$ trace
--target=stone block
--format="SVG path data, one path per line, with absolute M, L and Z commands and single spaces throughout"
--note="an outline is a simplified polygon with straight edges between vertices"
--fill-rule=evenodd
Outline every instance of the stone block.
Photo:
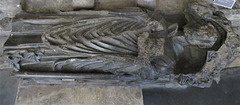
M 101 9 L 105 9 L 103 10 L 108 9 L 113 9 L 127 7 L 136 7 L 137 5 L 137 4 L 136 0 L 95 0 L 95 9 L 99 9 L 97 10 Z
M 158 0 L 137 0 L 137 5 L 140 7 L 151 9 L 155 9 L 156 7 L 156 1 Z
M 36 86 L 36 85 L 24 86 L 19 87 L 19 91 L 18 94 L 16 101 L 16 105 L 37 105 L 41 104 L 46 105 L 50 104 L 61 105 L 143 105 L 143 101 L 142 92 L 141 88 L 135 87 L 106 87 L 102 86 L 98 87 L 98 86 L 93 87 L 93 86 L 90 87 L 86 86 L 82 87 L 76 86 L 60 86 L 40 85 Z
M 22 0 L 21 6 L 24 11 L 32 13 L 51 13 L 65 11 L 72 11 L 76 9 L 86 9 L 93 8 L 94 6 L 94 0 Z M 39 6 L 40 5 L 42 6 Z

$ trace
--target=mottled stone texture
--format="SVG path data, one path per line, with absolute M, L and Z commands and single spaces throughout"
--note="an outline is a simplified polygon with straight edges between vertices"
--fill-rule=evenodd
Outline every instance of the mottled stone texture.
M 73 7 L 78 7 L 78 9 L 90 8 L 101 9 L 111 9 L 116 8 L 131 7 L 138 6 L 150 9 L 156 9 L 162 11 L 163 14 L 178 14 L 182 13 L 185 8 L 190 2 L 197 1 L 203 2 L 212 3 L 212 0 L 94 0 L 70 0 L 66 1 L 62 0 L 23 0 L 22 3 L 23 8 L 25 11 L 32 12 L 59 12 L 60 10 L 63 11 L 72 11 L 73 9 Z M 38 5 L 42 5 L 43 6 L 38 6 Z
M 23 10 L 29 12 L 37 13 L 46 12 L 50 13 L 53 12 L 69 11 L 73 11 L 72 2 L 72 0 L 65 0 L 67 1 L 61 0 L 22 0 L 22 1 L 21 5 Z
M 6 34 L 9 34 L 12 28 L 11 27 L 11 19 L 8 18 L 14 18 L 14 17 L 17 13 L 21 12 L 20 1 L 21 0 L 1 0 L 0 3 L 0 36 L 9 36 Z M 2 41 L 1 43 L 3 43 Z
M 240 25 L 240 21 L 239 23 L 240 19 L 240 9 L 235 9 L 231 10 L 227 9 L 223 9 L 222 11 L 221 9 L 222 13 L 223 11 L 226 16 L 226 18 L 227 18 L 232 22 L 232 26 L 235 27 L 239 27 Z
M 3 48 L 2 50 L 3 45 L 6 41 L 8 38 L 7 36 L 1 36 L 0 34 L 0 70 L 3 69 L 9 68 L 8 61 L 8 60 L 7 56 L 4 56 L 3 53 Z
M 240 67 L 240 56 L 236 57 L 235 60 L 227 67 Z M 233 28 L 233 29 L 236 33 L 236 34 L 240 35 L 240 25 L 237 27 Z M 240 16 L 240 11 L 239 10 L 239 14 Z M 240 22 L 240 17 L 239 18 L 238 22 L 239 20 Z
M 212 3 L 212 0 L 157 0 L 157 5 L 156 9 L 162 10 L 164 12 L 162 13 L 171 14 L 182 13 L 189 3 L 196 2 L 196 1 L 199 2 L 204 2 L 210 4 Z
M 19 91 L 18 96 L 16 100 L 16 105 L 37 105 L 41 104 L 46 105 L 50 104 L 61 105 L 143 105 L 143 99 L 142 95 L 141 88 L 135 87 L 88 87 L 68 86 L 46 86 L 43 85 L 39 86 L 24 86 L 19 88 Z
M 20 2 L 22 0 L 1 0 L 0 3 L 0 20 L 4 17 L 8 17 L 13 18 L 15 15 L 21 11 Z
M 84 9 L 93 8 L 94 6 L 94 0 L 22 0 L 21 5 L 23 10 L 27 12 L 34 13 L 43 13 L 41 12 L 48 13 L 56 12 L 67 11 L 72 11 L 76 9 Z M 42 6 L 39 6 L 40 5 Z
M 221 10 L 231 22 L 233 27 L 234 32 L 239 35 L 240 35 L 240 21 L 239 23 L 240 19 L 240 9 L 234 9 L 230 10 L 228 9 L 225 9 Z M 236 59 L 227 67 L 240 67 L 240 56 L 238 57 L 234 58 Z M 238 1 L 235 5 L 237 5 L 236 8 L 239 4 L 239 3 Z

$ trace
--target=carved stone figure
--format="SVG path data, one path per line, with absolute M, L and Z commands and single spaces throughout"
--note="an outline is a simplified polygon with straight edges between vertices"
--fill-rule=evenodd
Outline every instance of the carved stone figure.
M 220 71 L 239 54 L 239 36 L 232 32 L 230 23 L 221 12 L 217 11 L 213 8 L 197 3 L 193 3 L 185 10 L 186 24 L 183 28 L 179 28 L 177 24 L 171 24 L 167 22 L 156 12 L 144 11 L 140 9 L 136 9 L 136 11 L 119 10 L 111 11 L 107 11 L 107 15 L 101 16 L 85 16 L 84 18 L 56 25 L 50 28 L 41 35 L 42 42 L 38 43 L 34 42 L 21 44 L 16 47 L 9 47 L 11 38 L 5 45 L 5 54 L 9 55 L 10 62 L 14 67 L 20 71 L 58 72 L 82 74 L 86 73 L 91 74 L 112 74 L 118 76 L 130 75 L 131 77 L 138 78 L 134 81 L 142 81 L 173 82 L 183 85 L 188 85 L 200 87 L 205 87 L 210 86 L 213 80 L 219 81 Z M 30 21 L 31 24 L 38 24 L 38 23 Z

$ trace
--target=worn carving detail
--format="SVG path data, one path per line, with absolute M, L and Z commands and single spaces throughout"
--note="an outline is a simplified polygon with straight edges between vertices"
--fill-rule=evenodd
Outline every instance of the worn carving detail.
M 97 15 L 85 17 L 77 20 L 65 22 L 61 24 L 56 24 L 39 36 L 41 41 L 37 43 L 28 41 L 17 45 L 5 44 L 5 54 L 9 55 L 9 58 L 13 66 L 20 71 L 33 71 L 58 72 L 82 74 L 86 73 L 91 74 L 109 74 L 117 76 L 129 76 L 134 77 L 136 84 L 160 83 L 164 84 L 169 83 L 176 83 L 183 85 L 201 87 L 209 87 L 214 80 L 219 81 L 220 75 L 220 71 L 226 67 L 235 57 L 239 55 L 239 47 L 240 37 L 232 31 L 230 22 L 226 19 L 222 13 L 209 6 L 197 3 L 192 3 L 186 10 L 185 15 L 188 23 L 183 28 L 183 30 L 179 30 L 177 24 L 166 23 L 164 19 L 159 20 L 149 13 L 148 14 L 138 8 L 137 11 L 117 10 L 119 12 L 112 12 L 108 11 L 104 16 Z M 38 25 L 39 21 L 33 24 Z M 9 42 L 14 39 L 9 39 Z

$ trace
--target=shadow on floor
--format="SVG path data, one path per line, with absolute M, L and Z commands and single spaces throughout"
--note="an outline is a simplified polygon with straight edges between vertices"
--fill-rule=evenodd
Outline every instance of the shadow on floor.
M 172 89 L 163 89 L 159 88 L 149 89 L 143 89 L 143 93 L 144 105 L 240 105 L 240 75 L 236 76 L 222 76 L 219 84 L 214 83 L 211 88 L 199 89 L 201 88 L 188 87 L 190 88 L 180 90 Z

